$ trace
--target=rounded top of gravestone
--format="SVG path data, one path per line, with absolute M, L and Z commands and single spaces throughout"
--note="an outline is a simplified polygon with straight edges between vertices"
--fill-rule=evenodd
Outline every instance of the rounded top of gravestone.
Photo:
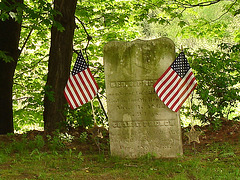
M 112 41 L 107 43 L 104 48 L 104 60 L 105 68 L 107 68 L 107 73 L 110 68 L 110 72 L 106 74 L 106 76 L 110 75 L 114 75 L 116 78 L 120 76 L 124 79 L 134 79 L 137 77 L 140 79 L 144 77 L 146 79 L 156 79 L 160 77 L 159 73 L 168 68 L 175 59 L 175 46 L 172 40 L 165 37 L 151 40 L 142 40 L 138 39 L 130 42 L 118 41 Z M 105 62 L 108 61 L 108 63 Z
M 174 46 L 176 45 L 174 43 L 170 38 L 166 37 L 162 37 L 160 38 L 149 40 L 138 39 L 131 41 L 118 41 L 116 40 L 107 42 L 104 47 L 104 49 L 108 48 L 108 46 L 113 46 L 115 44 L 130 44 L 128 45 L 145 43 L 151 42 L 152 43 L 161 42 L 161 44 L 170 44 Z

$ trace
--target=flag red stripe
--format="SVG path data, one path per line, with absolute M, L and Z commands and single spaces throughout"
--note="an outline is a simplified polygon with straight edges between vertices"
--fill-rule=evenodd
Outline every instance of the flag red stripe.
M 175 71 L 171 71 L 171 73 L 169 68 L 169 70 L 170 74 L 168 76 L 164 77 L 162 77 L 166 79 L 162 82 L 161 83 L 158 89 L 156 90 L 160 92 L 164 91 L 165 88 L 164 87 L 166 87 L 166 84 L 169 84 L 167 83 L 172 76 L 173 76 L 174 72 Z M 160 89 L 164 88 L 163 90 Z M 158 96 L 160 96 L 159 94 Z
M 167 86 L 163 83 L 168 77 L 169 79 L 169 75 L 172 73 L 172 69 L 169 69 L 167 73 L 166 72 L 165 76 L 162 76 L 162 79 L 158 82 L 160 83 L 156 84 L 155 88 L 154 88 L 160 98 L 160 93 L 162 92 L 162 88 L 165 86 L 163 85 Z
M 84 105 L 87 101 L 88 103 L 88 99 L 86 95 L 84 84 L 84 80 L 82 76 L 82 72 L 81 72 L 77 74 L 79 86 L 79 90 L 81 91 L 82 96 L 82 100 L 84 103 Z
M 162 98 L 166 99 L 167 97 L 167 95 L 163 95 L 168 91 L 170 91 L 171 92 L 174 87 L 171 88 L 172 85 L 177 83 L 179 80 L 176 79 L 179 77 L 175 72 L 174 75 L 172 75 L 173 78 L 172 79 L 167 85 L 163 91 L 161 92 L 159 96 L 163 97 L 160 99 L 164 99 Z
M 158 83 L 159 83 L 162 78 L 163 80 L 163 78 L 168 72 L 171 68 L 172 67 L 168 67 L 168 68 L 157 81 L 154 85 L 154 87 L 156 87 Z
M 197 84 L 194 76 L 190 68 L 188 72 L 184 78 L 182 79 L 171 67 L 166 70 L 164 74 L 165 76 L 162 75 L 161 78 L 158 79 L 157 83 L 153 84 L 156 92 L 160 98 L 164 103 L 166 105 L 171 109 L 176 112 L 177 112 L 190 94 L 195 88 Z M 171 69 L 174 73 L 172 72 L 170 73 Z
M 92 90 L 90 85 L 91 83 L 89 79 L 87 74 L 86 73 L 87 70 L 86 70 L 82 72 L 84 73 L 83 74 L 85 79 L 84 85 L 85 83 L 85 88 L 87 92 L 89 99 L 87 100 L 91 100 L 94 96 L 94 94 Z M 87 87 L 88 84 L 89 87 Z
M 99 88 L 91 72 L 90 71 L 89 67 L 87 70 L 88 70 L 88 73 L 91 78 L 92 82 L 89 84 L 91 85 L 93 89 L 92 89 L 95 95 L 96 93 Z M 94 88 L 93 86 L 94 84 Z
M 91 94 L 91 93 L 87 85 L 89 84 L 88 79 L 86 75 L 85 71 L 83 71 L 82 74 L 81 74 L 84 81 L 83 80 L 84 91 L 85 89 L 85 94 L 87 98 L 88 101 L 92 99 L 93 97 Z
M 181 100 L 178 102 L 177 102 L 175 106 L 172 106 L 172 109 L 176 112 L 177 112 L 188 97 L 191 93 L 192 91 L 196 86 L 195 84 L 191 89 L 188 89 L 188 94 L 186 91 L 185 97 Z
M 185 90 L 179 95 L 179 99 L 181 99 L 189 88 L 190 89 L 191 86 L 191 87 L 195 79 L 193 77 L 189 83 L 186 82 L 186 84 L 184 86 L 185 87 Z M 192 73 L 190 73 L 190 75 L 189 75 L 189 80 L 192 77 Z M 186 87 L 185 86 L 186 86 Z
M 175 85 L 170 89 L 168 93 L 164 98 L 163 100 L 162 98 L 162 101 L 166 101 L 167 98 L 171 96 L 171 95 L 180 83 L 182 80 L 180 77 L 177 81 L 173 82 Z
M 191 90 L 183 100 L 177 107 L 175 111 L 176 112 L 180 109 L 182 105 L 186 100 L 191 93 L 193 89 L 194 90 L 196 88 L 197 84 L 195 84 Z
M 74 80 L 76 84 L 77 85 L 74 85 L 77 90 L 76 92 L 78 100 L 79 100 L 80 104 L 79 103 L 77 107 L 80 105 L 84 104 L 83 100 L 82 99 L 81 95 L 83 92 L 81 88 L 81 85 L 79 83 L 78 78 L 77 80 L 78 74 L 77 74 L 73 76 Z
M 86 72 L 86 75 L 88 79 L 89 85 L 93 94 L 94 97 L 95 94 L 95 90 L 92 83 L 93 79 L 93 77 L 91 75 L 89 67 Z
M 87 103 L 85 102 L 89 102 L 86 100 L 86 98 L 83 85 L 81 80 L 81 76 L 79 72 L 78 74 L 75 75 L 77 80 L 77 85 L 79 90 L 79 94 L 81 98 L 82 104 L 80 105 Z
M 66 93 L 67 90 L 65 86 L 65 88 L 64 95 L 67 101 L 70 106 L 71 109 L 75 109 L 74 108 L 72 105 L 71 101 L 69 99 L 67 94 Z
M 169 108 L 169 103 L 170 105 L 173 101 L 178 95 L 182 89 L 186 84 L 188 80 L 190 77 L 191 76 L 187 76 L 186 80 L 185 77 L 181 82 L 183 83 L 178 87 L 177 88 L 175 91 L 175 92 L 174 96 L 173 94 L 170 100 L 169 99 L 167 103 L 166 101 L 166 104 Z M 178 99 L 174 101 L 176 101 L 180 99 L 176 98 Z
M 174 84 L 175 84 L 174 87 L 175 88 L 169 89 L 169 94 L 168 92 L 169 95 L 164 98 L 166 100 L 163 101 L 163 97 L 160 97 L 160 99 L 166 104 L 172 97 L 177 91 L 179 86 L 181 86 L 182 81 L 183 80 L 179 77 L 181 81 L 175 81 Z M 177 76 L 179 75 L 174 71 Z
M 71 94 L 72 94 L 72 99 L 74 103 L 73 107 L 78 107 L 79 103 L 77 102 L 78 96 L 78 95 L 77 91 L 76 86 L 75 87 L 73 80 L 74 82 L 74 77 L 76 76 L 70 76 L 69 81 L 70 85 L 68 86 Z
M 194 81 L 194 79 L 193 79 L 188 83 L 186 85 L 186 81 L 185 80 L 186 87 L 181 88 L 184 89 L 181 94 L 178 94 L 178 97 L 170 107 L 171 109 L 175 109 L 173 108 L 178 104 L 176 103 L 180 103 L 182 105 L 184 101 L 180 99 L 185 95 L 186 95 L 187 91 L 189 90 L 192 85 Z M 180 92 L 181 91 L 177 92 L 180 93 Z M 188 79 L 190 78 L 189 76 Z
M 69 77 L 66 88 L 69 95 L 70 95 L 69 99 L 72 106 L 75 107 L 76 107 L 77 104 L 74 97 L 72 93 L 72 90 L 70 89 L 71 85 L 72 87 L 71 80 Z

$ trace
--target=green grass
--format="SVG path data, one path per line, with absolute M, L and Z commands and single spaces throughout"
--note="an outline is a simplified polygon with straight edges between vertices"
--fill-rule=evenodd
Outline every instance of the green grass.
M 47 179 L 51 180 L 66 179 L 88 179 L 111 180 L 116 179 L 121 180 L 154 179 L 159 180 L 163 179 L 186 180 L 202 179 L 205 180 L 212 179 L 221 180 L 240 180 L 240 164 L 239 143 L 235 145 L 232 145 L 228 143 L 215 143 L 210 145 L 201 152 L 196 152 L 192 150 L 186 151 L 183 156 L 173 159 L 156 159 L 149 154 L 137 159 L 126 159 L 111 156 L 107 153 L 103 154 L 99 154 L 98 151 L 87 152 L 83 153 L 76 148 L 69 149 L 58 139 L 50 139 L 45 143 L 41 137 L 35 137 L 35 139 L 27 141 L 26 137 L 17 141 L 14 140 L 10 143 L 0 143 L 0 180 L 25 179 Z M 50 148 L 45 148 L 47 144 Z

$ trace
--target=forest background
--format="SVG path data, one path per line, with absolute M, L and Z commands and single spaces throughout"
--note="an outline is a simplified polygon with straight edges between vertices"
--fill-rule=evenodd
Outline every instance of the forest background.
M 76 60 L 77 54 L 72 52 L 82 49 L 85 57 L 89 59 L 90 67 L 100 88 L 99 93 L 100 98 L 104 103 L 106 98 L 105 93 L 103 59 L 103 47 L 106 42 L 114 40 L 129 41 L 136 39 L 150 39 L 162 37 L 168 37 L 173 40 L 176 46 L 176 52 L 179 53 L 182 44 L 188 60 L 195 74 L 198 84 L 196 91 L 189 99 L 181 110 L 182 125 L 188 125 L 190 112 L 189 103 L 193 102 L 191 108 L 194 119 L 194 123 L 199 122 L 203 124 L 209 123 L 216 129 L 220 127 L 223 121 L 230 120 L 239 121 L 240 114 L 239 95 L 240 44 L 240 2 L 236 0 L 227 0 L 205 1 L 200 0 L 168 1 L 157 0 L 151 1 L 104 0 L 78 1 L 57 0 L 53 1 L 11 0 L 1 0 L 0 5 L 0 75 L 1 81 L 0 98 L 0 134 L 25 131 L 37 127 L 44 127 L 48 131 L 53 131 L 62 128 L 93 126 L 93 114 L 90 102 L 75 110 L 69 109 L 63 95 L 63 89 L 69 76 L 70 70 Z M 93 102 L 96 121 L 100 125 L 107 125 L 107 120 L 97 98 Z M 9 44 L 14 38 L 19 52 L 15 53 L 7 48 Z M 11 22 L 15 26 L 8 26 Z M 6 84 L 10 84 L 7 91 Z

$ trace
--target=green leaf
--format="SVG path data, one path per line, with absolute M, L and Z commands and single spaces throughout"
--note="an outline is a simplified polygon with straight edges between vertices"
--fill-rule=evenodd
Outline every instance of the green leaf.
M 4 51 L 2 51 L 0 49 L 0 59 L 1 59 L 7 63 L 12 62 L 10 61 L 14 61 L 14 60 L 11 56 L 5 55 L 8 53 Z
M 178 24 L 181 28 L 185 26 L 187 23 L 184 21 L 180 21 Z

